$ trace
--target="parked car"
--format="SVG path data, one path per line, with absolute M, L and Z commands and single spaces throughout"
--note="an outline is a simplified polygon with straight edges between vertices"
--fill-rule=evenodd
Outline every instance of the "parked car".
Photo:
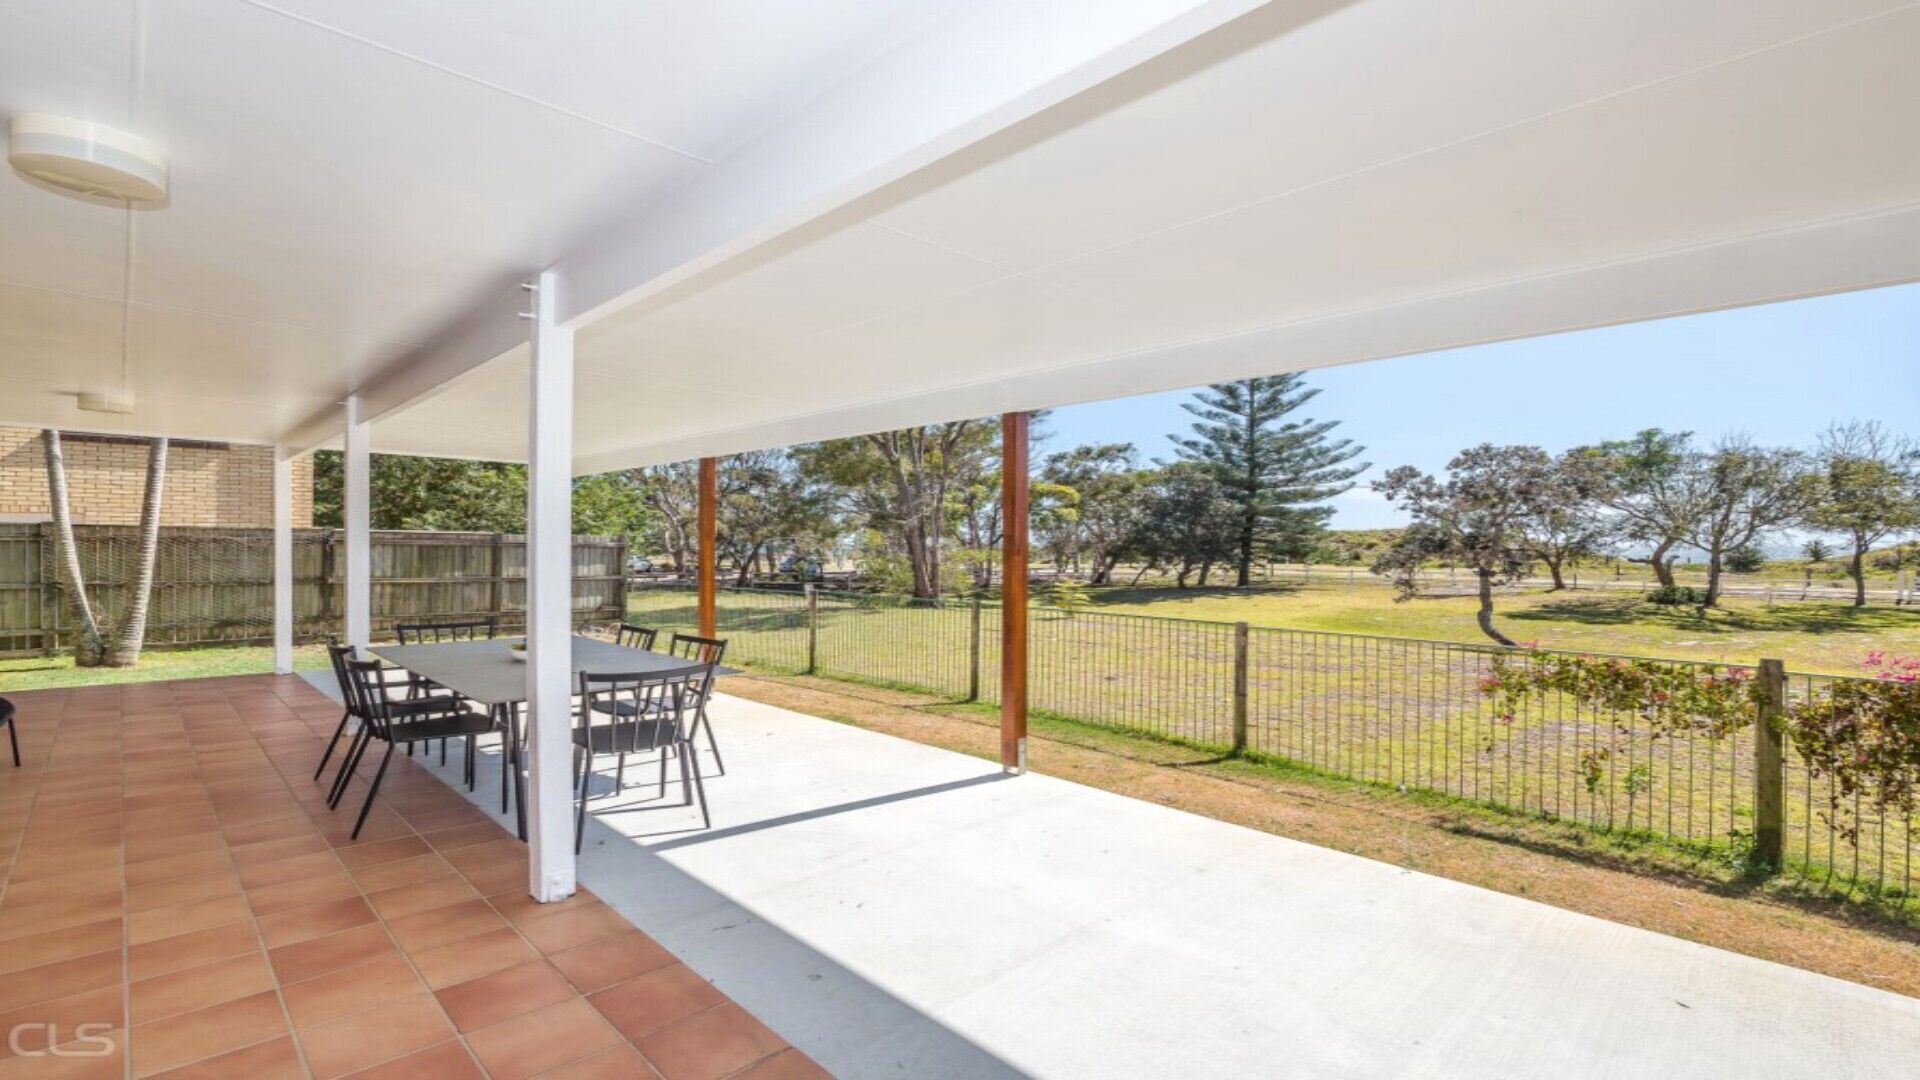
M 650 558 L 639 555 L 632 555 L 627 559 L 626 572 L 630 574 L 646 574 L 655 572 L 655 566 Z

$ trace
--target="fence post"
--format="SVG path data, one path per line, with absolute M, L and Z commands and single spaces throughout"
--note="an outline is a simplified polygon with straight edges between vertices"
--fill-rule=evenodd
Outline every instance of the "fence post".
M 1756 720 L 1754 818 L 1754 857 L 1756 862 L 1776 868 L 1781 864 L 1784 853 L 1784 740 L 1781 724 L 1786 698 L 1786 680 L 1783 662 L 1777 659 L 1760 660 Z
M 1246 752 L 1248 740 L 1249 694 L 1249 624 L 1245 622 L 1236 622 L 1233 629 L 1234 639 L 1233 726 L 1232 753 L 1237 756 Z
M 982 597 L 976 592 L 971 600 L 970 611 L 969 655 L 969 680 L 966 702 L 979 701 L 982 645 Z
M 818 625 L 818 595 L 814 583 L 807 583 L 803 586 L 805 594 L 807 607 L 807 651 L 806 674 L 813 675 L 817 670 Z

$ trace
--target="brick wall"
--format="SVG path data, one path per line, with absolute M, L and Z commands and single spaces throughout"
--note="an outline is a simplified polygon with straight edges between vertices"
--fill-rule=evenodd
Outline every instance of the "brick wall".
M 163 525 L 237 527 L 270 527 L 272 523 L 272 449 L 238 444 L 225 447 L 170 446 L 162 515 Z M 71 507 L 77 524 L 138 524 L 144 490 L 147 450 L 145 444 L 92 441 L 71 435 L 63 440 Z M 42 441 L 37 428 L 0 427 L 0 520 L 39 519 L 50 515 Z M 293 468 L 293 526 L 308 527 L 312 520 L 312 457 L 296 458 Z

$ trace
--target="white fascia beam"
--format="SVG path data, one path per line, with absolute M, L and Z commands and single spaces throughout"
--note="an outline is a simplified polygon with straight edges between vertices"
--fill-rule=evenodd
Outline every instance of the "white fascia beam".
M 1263 6 L 1270 0 L 977 0 L 810 102 L 793 116 L 622 225 L 607 231 L 597 245 L 558 264 L 568 288 L 560 318 L 578 328 L 769 241 Z M 1320 0 L 1297 5 L 1317 14 L 1329 5 Z
M 975 0 L 805 105 L 786 120 L 656 202 L 611 219 L 594 232 L 596 242 L 550 266 L 567 285 L 558 320 L 575 329 L 735 257 L 1276 0 Z M 503 286 L 427 347 L 403 358 L 353 390 L 370 421 L 422 398 L 454 378 L 525 343 L 518 286 Z M 338 414 L 330 410 L 297 426 L 279 440 L 298 453 L 329 442 L 338 432 Z M 1294 0 L 1306 20 L 1345 0 Z
M 1419 354 L 1497 342 L 1920 281 L 1920 205 L 1904 207 L 1493 283 L 1219 337 L 1106 357 L 743 427 L 582 457 L 574 465 L 579 475 L 785 446 L 909 426 L 1047 408 L 1305 369 Z

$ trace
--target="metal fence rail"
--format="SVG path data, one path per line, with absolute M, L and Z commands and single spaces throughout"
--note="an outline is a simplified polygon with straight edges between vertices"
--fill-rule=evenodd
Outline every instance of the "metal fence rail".
M 1812 776 L 1791 750 L 1762 746 L 1754 724 L 1723 738 L 1655 731 L 1636 711 L 1598 709 L 1557 693 L 1541 695 L 1507 718 L 1481 687 L 1507 650 L 1472 644 L 1247 626 L 1241 624 L 1036 607 L 1030 614 L 1030 700 L 1034 709 L 1076 721 L 1301 764 L 1336 776 L 1453 797 L 1603 829 L 1641 833 L 1705 851 L 1736 855 L 1752 849 L 1758 830 L 1769 825 L 1780 833 L 1787 868 L 1839 888 L 1858 888 L 1905 900 L 1913 891 L 1915 833 L 1910 820 L 1883 820 L 1865 799 L 1851 801 L 1844 824 L 1828 810 L 1829 780 Z M 969 600 L 935 601 L 762 589 L 722 589 L 717 617 L 732 660 L 791 673 L 812 673 L 914 690 L 958 701 L 996 701 L 1000 613 L 996 605 Z M 632 589 L 628 611 L 636 621 L 671 629 L 691 629 L 696 614 L 690 589 L 671 585 Z M 1791 699 L 1817 693 L 1843 677 L 1788 673 L 1784 690 Z M 1778 809 L 1756 804 L 1763 750 L 1776 762 Z M 1733 666 L 1659 659 L 1698 674 L 1726 674 Z M 1841 825 L 1857 825 L 1858 842 L 1850 841 Z

